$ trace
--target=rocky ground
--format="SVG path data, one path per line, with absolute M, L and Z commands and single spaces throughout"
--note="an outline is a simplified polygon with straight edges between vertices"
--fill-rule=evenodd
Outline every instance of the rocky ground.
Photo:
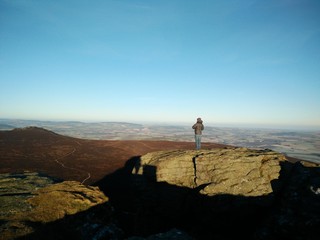
M 11 170 L 0 175 L 0 240 L 19 239 L 161 239 L 231 239 L 240 238 L 258 240 L 288 239 L 293 240 L 318 239 L 320 232 L 320 174 L 319 165 L 297 160 L 293 161 L 284 155 L 267 149 L 261 150 L 219 145 L 203 145 L 203 150 L 195 151 L 192 143 L 182 143 L 137 141 L 94 142 L 66 137 L 41 129 L 14 130 L 0 135 L 1 171 Z M 91 181 L 83 182 L 89 176 Z
M 320 172 L 319 165 L 306 162 L 289 162 L 284 155 L 268 150 L 257 150 L 241 148 L 227 148 L 196 151 L 192 150 L 177 150 L 148 153 L 126 165 L 125 167 L 110 175 L 98 183 L 101 189 L 109 196 L 112 203 L 118 211 L 118 218 L 124 229 L 132 234 L 145 235 L 165 230 L 175 226 L 189 233 L 196 239 L 233 239 L 237 238 L 252 239 L 317 239 L 320 233 L 320 200 Z

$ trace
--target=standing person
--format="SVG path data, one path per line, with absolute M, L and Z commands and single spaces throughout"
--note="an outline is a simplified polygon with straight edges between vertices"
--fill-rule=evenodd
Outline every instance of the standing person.
M 196 148 L 198 151 L 201 147 L 201 142 L 202 130 L 204 130 L 203 120 L 202 122 L 201 118 L 197 118 L 197 122 L 191 127 L 194 129 L 195 133 L 195 138 Z

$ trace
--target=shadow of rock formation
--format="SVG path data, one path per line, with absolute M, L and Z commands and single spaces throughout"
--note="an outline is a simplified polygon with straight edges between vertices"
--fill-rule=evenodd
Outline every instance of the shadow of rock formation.
M 119 222 L 119 227 L 123 229 L 127 237 L 132 236 L 146 237 L 153 234 L 175 228 L 183 230 L 195 239 L 233 239 L 237 238 L 254 239 L 317 239 L 320 233 L 320 216 L 319 211 L 320 177 L 319 165 L 303 162 L 291 163 L 282 155 L 269 150 L 252 150 L 240 148 L 235 149 L 221 149 L 197 151 L 179 150 L 154 152 L 143 156 L 130 159 L 124 167 L 96 183 L 110 198 L 111 204 L 116 208 L 116 217 Z

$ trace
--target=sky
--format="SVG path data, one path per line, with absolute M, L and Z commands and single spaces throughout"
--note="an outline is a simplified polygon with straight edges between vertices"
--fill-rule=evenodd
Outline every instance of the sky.
M 0 0 L 0 118 L 65 121 L 110 121 L 172 123 L 193 124 L 199 116 L 207 125 L 320 128 L 320 1 L 316 0 L 163 0 L 159 1 L 153 0 Z

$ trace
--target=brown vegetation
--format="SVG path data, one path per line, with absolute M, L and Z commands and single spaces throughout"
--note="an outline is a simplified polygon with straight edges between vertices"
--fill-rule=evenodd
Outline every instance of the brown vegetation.
M 129 159 L 146 154 L 146 153 L 160 150 L 183 149 L 195 149 L 194 142 L 151 141 L 149 140 L 130 140 L 126 141 L 120 140 L 90 140 L 74 138 L 60 135 L 42 128 L 31 127 L 20 129 L 15 129 L 11 131 L 0 131 L 0 173 L 9 173 L 27 171 L 33 171 L 42 173 L 64 180 L 74 180 L 82 182 L 86 184 L 93 184 L 109 174 L 124 166 Z M 225 145 L 212 143 L 202 143 L 204 149 L 225 147 Z

